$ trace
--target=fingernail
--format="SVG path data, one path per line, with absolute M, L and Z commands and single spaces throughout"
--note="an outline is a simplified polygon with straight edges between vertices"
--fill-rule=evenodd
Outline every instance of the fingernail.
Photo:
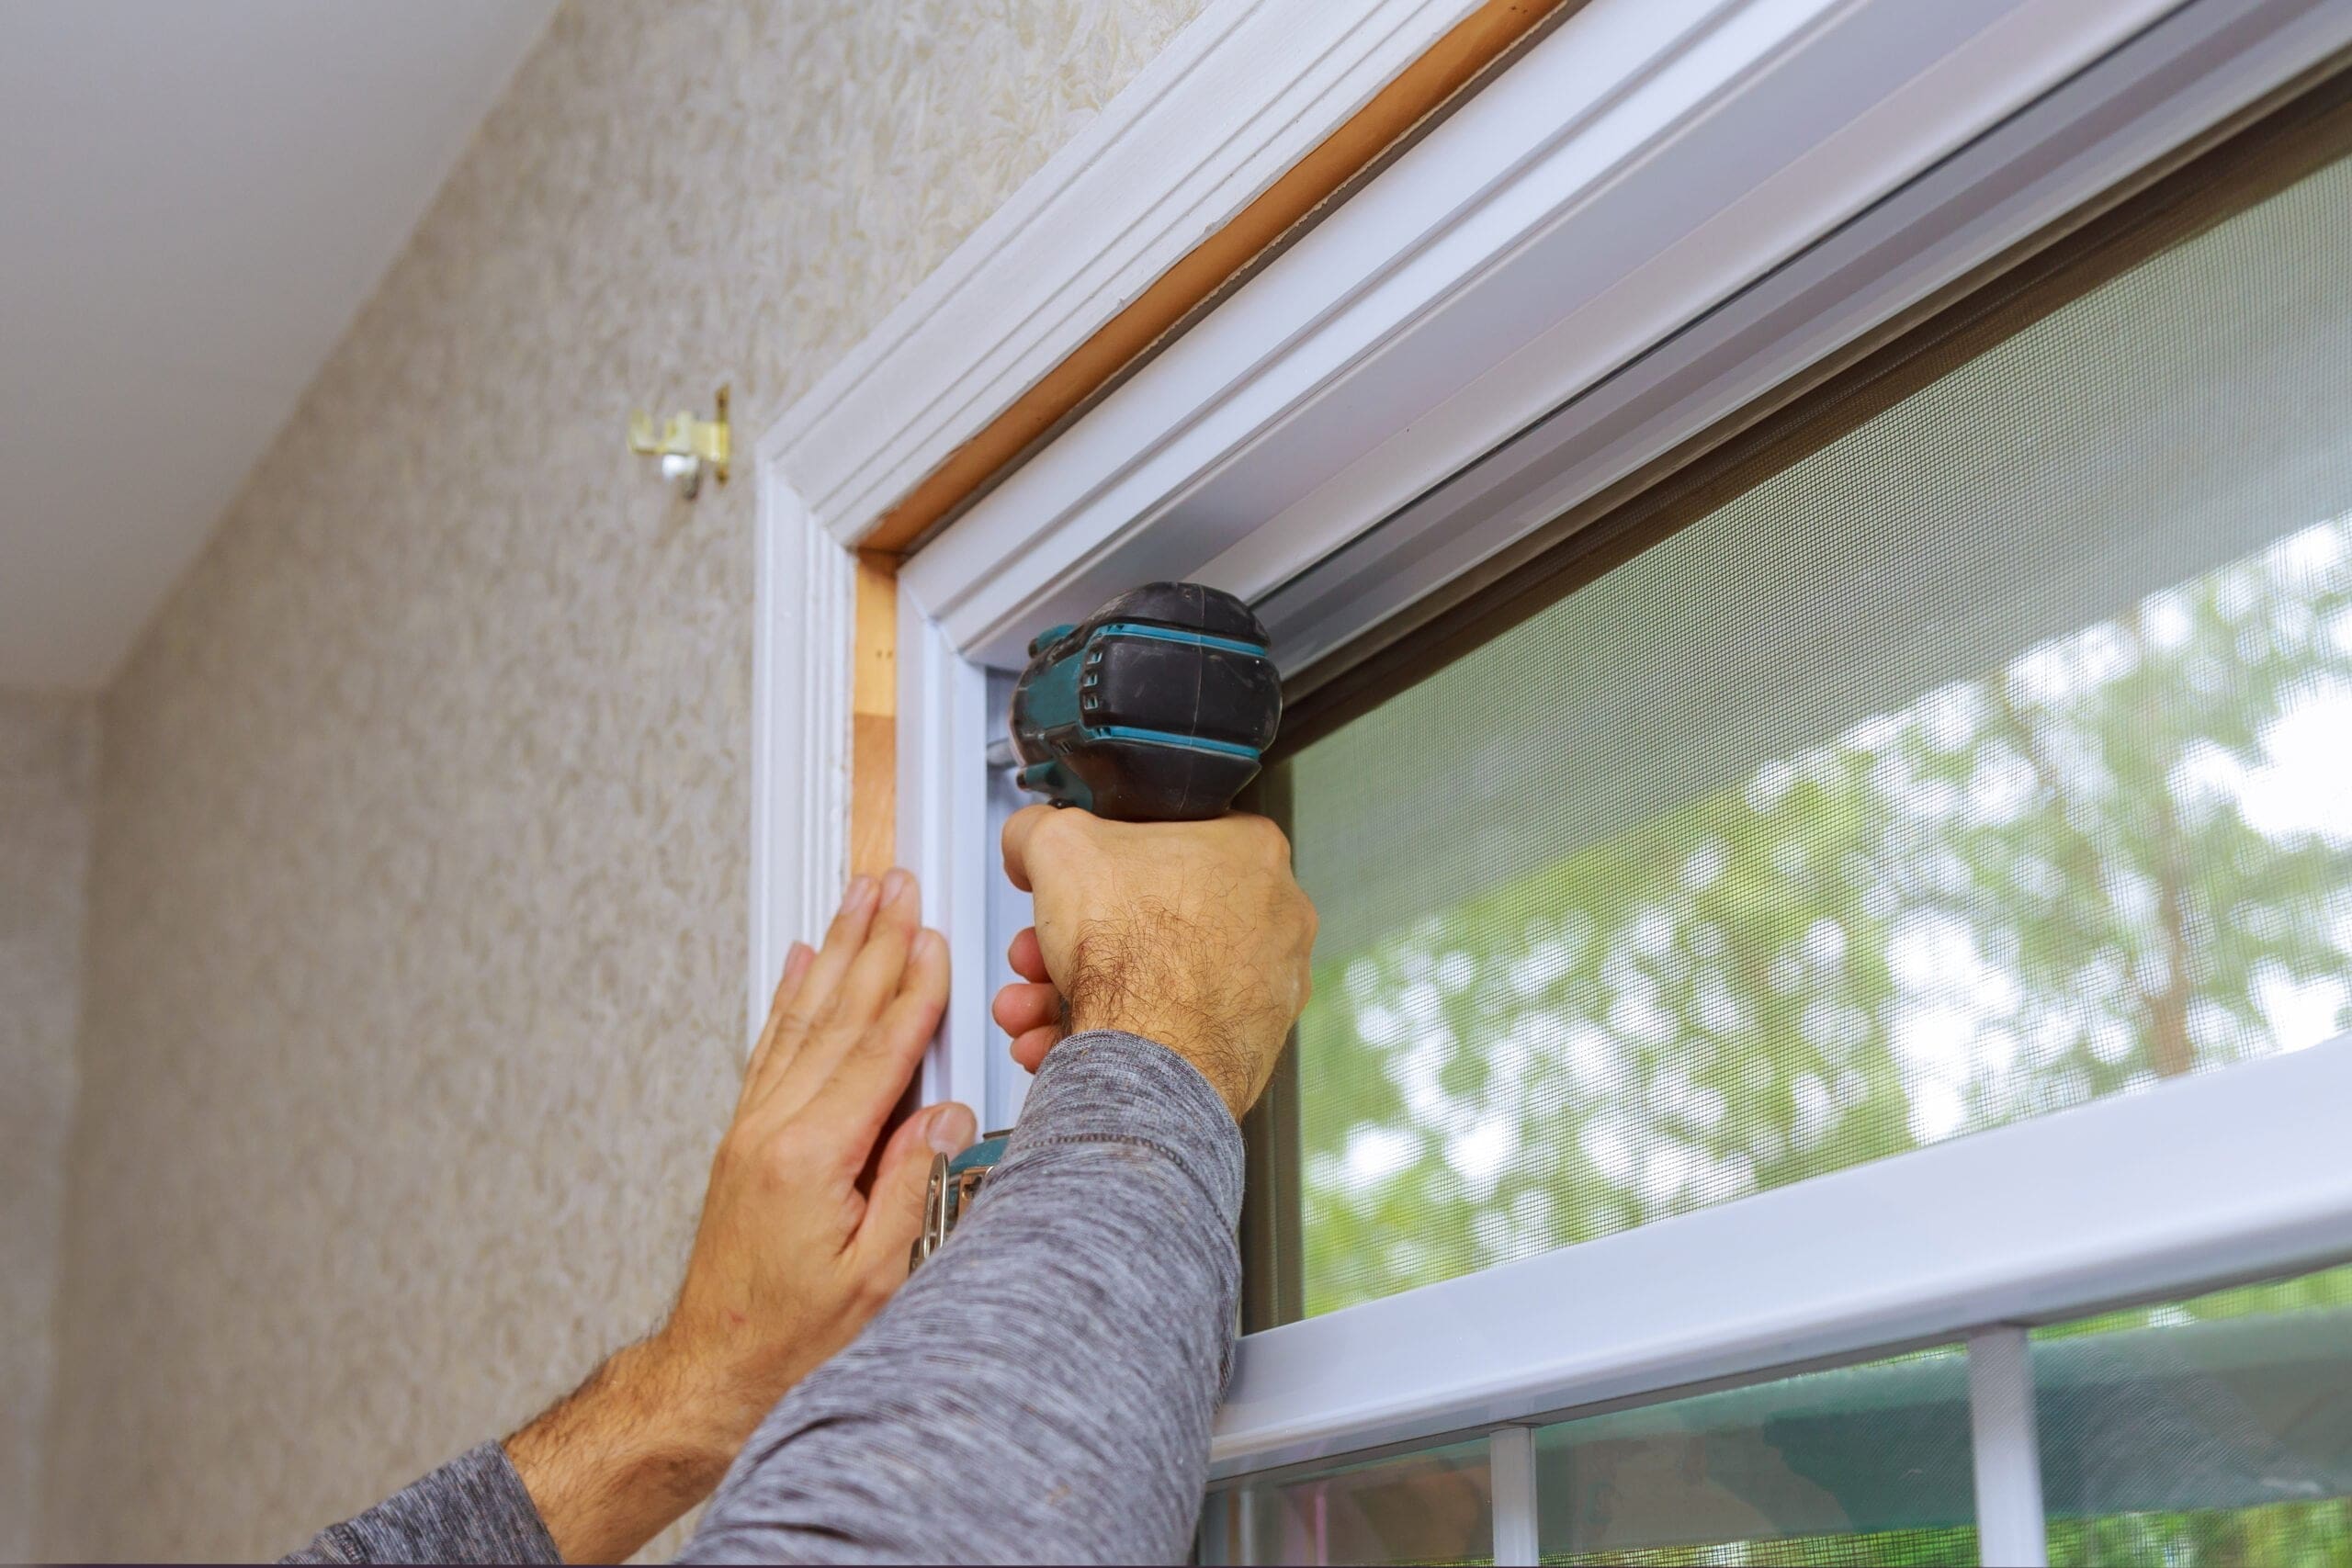
M 872 894 L 874 887 L 874 879 L 868 875 L 861 874 L 853 878 L 846 890 L 842 905 L 842 911 L 853 910 L 860 907 Z
M 904 896 L 912 884 L 912 878 L 905 870 L 894 868 L 887 874 L 882 885 L 882 900 L 885 906 L 894 905 Z
M 949 1103 L 940 1107 L 932 1114 L 925 1134 L 927 1143 L 937 1153 L 952 1156 L 962 1152 L 976 1141 L 978 1130 L 977 1120 L 969 1109 L 956 1103 Z

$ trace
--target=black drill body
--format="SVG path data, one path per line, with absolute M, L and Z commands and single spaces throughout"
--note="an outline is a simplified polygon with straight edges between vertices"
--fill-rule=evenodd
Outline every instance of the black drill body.
M 1197 820 L 1221 816 L 1257 773 L 1280 725 L 1282 692 L 1264 628 L 1246 604 L 1231 594 L 1193 583 L 1159 582 L 1125 592 L 1079 626 L 1053 627 L 1031 642 L 1031 658 L 1014 689 L 1009 718 L 1022 785 L 1059 805 L 1081 806 L 1110 820 Z

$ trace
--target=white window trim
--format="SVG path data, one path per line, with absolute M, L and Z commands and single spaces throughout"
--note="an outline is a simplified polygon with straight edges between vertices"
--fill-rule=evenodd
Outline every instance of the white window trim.
M 1328 649 L 2196 134 L 2352 40 L 2352 6 L 2324 0 L 1984 0 L 1941 33 L 1907 0 L 1595 0 L 923 548 L 901 575 L 899 850 L 922 874 L 964 977 L 994 972 L 986 944 L 985 664 L 1011 664 L 1029 633 L 1151 576 L 1203 576 L 1267 604 L 1284 657 Z M 1212 1458 L 1221 1477 L 1973 1334 L 1995 1354 L 2018 1325 L 2352 1257 L 2352 1172 L 2320 1156 L 2352 1079 L 2352 1043 L 2341 1043 L 1902 1156 L 1245 1338 Z M 794 732 L 845 751 L 845 728 L 817 695 L 777 702 L 763 651 L 762 864 L 801 878 L 804 920 L 839 886 L 839 850 L 821 840 L 794 865 L 774 826 L 795 818 L 773 735 Z M 978 1100 L 992 1053 L 985 985 L 965 981 L 926 1079 L 929 1092 Z M 2010 1443 L 2006 1472 L 1979 1470 L 2009 1538 L 2023 1541 L 2023 1470 Z M 853 542 L 859 525 L 763 499 L 780 525 Z M 755 913 L 754 970 L 773 974 L 779 934 Z M 1708 168 L 1736 152 L 1737 187 L 1710 192 Z M 763 592 L 763 649 L 790 641 Z M 1381 565 L 1396 542 L 1415 545 L 1409 571 Z M 1857 1253 L 1875 1259 L 1868 1280 L 1838 1278 Z M 1471 462 L 1556 408 L 1498 457 Z M 763 566 L 798 558 L 763 543 Z
M 810 508 L 840 542 L 853 545 L 881 513 L 1172 265 L 1257 197 L 1477 6 L 1478 0 L 1214 0 L 1096 118 L 1023 186 L 869 334 L 775 423 L 761 449 L 783 452 Z
M 854 557 L 825 536 L 784 468 L 763 446 L 756 464 L 757 510 L 747 1043 L 758 1038 L 790 942 L 822 933 L 844 878 L 848 861 Z
M 758 497 L 748 1031 L 756 1036 L 788 942 L 821 930 L 846 871 L 850 742 L 848 665 L 854 626 L 850 551 L 888 505 L 1125 307 L 1146 285 L 1227 222 L 1473 10 L 1478 0 L 1215 0 L 878 326 L 758 438 L 753 463 Z

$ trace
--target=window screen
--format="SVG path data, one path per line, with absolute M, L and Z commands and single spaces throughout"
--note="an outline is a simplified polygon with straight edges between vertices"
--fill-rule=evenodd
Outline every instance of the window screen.
M 1974 1563 L 1977 1559 L 1966 1353 L 1953 1348 L 1554 1425 L 1536 1433 L 1539 1547 L 1543 1562 L 1649 1568 L 1683 1564 L 1824 1565 Z
M 2034 1337 L 2033 1361 L 2051 1562 L 2133 1568 L 2283 1568 L 2352 1562 L 2352 1268 L 2040 1330 Z
M 1294 1283 L 1283 1316 L 1319 1313 L 1971 1132 L 2328 1039 L 2352 1016 L 2352 164 L 2312 156 L 1985 345 L 1984 333 L 1903 387 L 1852 389 L 1833 434 L 1743 491 L 1695 507 L 1657 543 L 1291 751 L 1266 779 L 1323 920 L 1313 1002 L 1301 1023 L 1287 1104 L 1283 1213 L 1268 1226 Z
M 1481 1438 L 1418 1452 L 1273 1480 L 1253 1478 L 1210 1492 L 1204 1510 L 1199 1557 L 1204 1564 L 1478 1562 L 1492 1561 L 1493 1511 L 1487 1443 Z

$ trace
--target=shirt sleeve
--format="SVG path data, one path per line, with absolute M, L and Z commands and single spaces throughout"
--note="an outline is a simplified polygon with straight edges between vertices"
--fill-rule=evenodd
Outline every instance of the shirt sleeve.
M 500 1444 L 487 1441 L 362 1513 L 321 1531 L 307 1547 L 280 1560 L 288 1563 L 558 1563 L 562 1560 L 532 1500 Z
M 1204 1492 L 1212 1417 L 1231 1362 L 1240 1273 L 1235 1232 L 1243 1186 L 1241 1137 L 1227 1108 L 1193 1066 L 1163 1046 L 1131 1035 L 1095 1032 L 1061 1042 L 1043 1065 L 1005 1155 L 949 1239 L 851 1346 L 802 1382 L 764 1419 L 722 1483 L 684 1557 L 700 1562 L 1181 1562 L 1189 1551 Z

